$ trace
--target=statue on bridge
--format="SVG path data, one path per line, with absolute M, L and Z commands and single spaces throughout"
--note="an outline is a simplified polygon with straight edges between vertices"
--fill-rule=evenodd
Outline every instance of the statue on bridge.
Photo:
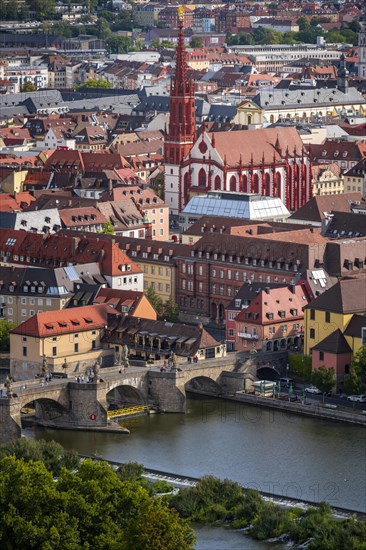
M 101 367 L 101 363 L 100 358 L 98 358 L 94 366 L 93 365 L 93 370 L 94 374 L 95 382 L 98 382 L 100 369 Z
M 8 376 L 7 376 L 4 384 L 6 389 L 6 395 L 10 400 L 14 395 L 12 390 L 12 386 L 13 382 L 12 379 Z
M 46 356 L 44 354 L 42 362 L 42 373 L 44 374 L 48 374 L 49 370 L 50 370 L 49 367 Z
M 121 355 L 120 348 L 117 349 L 119 350 L 115 349 L 114 354 L 114 365 L 116 366 L 121 365 L 122 361 L 122 357 Z
M 176 370 L 177 368 L 177 357 L 173 350 L 170 355 L 169 361 L 170 365 L 170 367 L 172 370 Z
M 128 369 L 130 365 L 129 364 L 129 349 L 127 345 L 125 344 L 122 349 L 122 360 L 124 368 L 124 369 Z

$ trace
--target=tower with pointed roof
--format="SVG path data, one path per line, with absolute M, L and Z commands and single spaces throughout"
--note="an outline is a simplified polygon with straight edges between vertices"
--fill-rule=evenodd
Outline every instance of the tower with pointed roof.
M 360 21 L 361 27 L 359 32 L 358 43 L 359 58 L 358 65 L 358 76 L 366 78 L 366 16 L 363 16 Z
M 179 28 L 178 43 L 176 51 L 176 63 L 175 72 L 171 82 L 170 99 L 170 115 L 169 126 L 165 136 L 164 152 L 165 170 L 165 200 L 173 214 L 177 214 L 183 207 L 182 200 L 180 166 L 181 162 L 189 153 L 196 138 L 195 108 L 194 85 L 191 77 L 187 75 L 187 71 L 186 54 L 184 45 L 183 24 L 183 12 L 184 8 L 181 6 L 178 11 L 179 23 Z

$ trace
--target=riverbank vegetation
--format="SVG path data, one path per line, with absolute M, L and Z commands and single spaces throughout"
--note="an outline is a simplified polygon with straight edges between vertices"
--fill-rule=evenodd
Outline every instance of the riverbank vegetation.
M 236 529 L 245 529 L 245 533 L 259 540 L 278 538 L 284 542 L 292 542 L 295 548 L 300 544 L 307 543 L 306 548 L 311 550 L 366 550 L 366 521 L 359 520 L 353 517 L 342 520 L 335 519 L 328 504 L 322 503 L 317 507 L 305 510 L 297 507 L 285 508 L 270 502 L 265 501 L 257 491 L 243 488 L 237 483 L 227 480 L 220 480 L 211 476 L 200 479 L 196 486 L 182 489 L 170 499 L 170 505 L 176 509 L 181 516 L 197 523 L 224 524 Z
M 17 550 L 25 548 L 32 550 L 190 550 L 194 547 L 194 534 L 187 520 L 179 517 L 178 512 L 167 504 L 163 498 L 150 496 L 139 481 L 122 480 L 114 469 L 106 462 L 80 461 L 76 469 L 47 467 L 47 448 L 54 457 L 54 443 L 27 441 L 23 449 L 24 458 L 16 458 L 15 454 L 21 455 L 21 449 L 16 445 L 12 455 L 8 445 L 9 456 L 0 459 L 0 548 L 7 550 Z M 28 459 L 31 453 L 26 448 L 28 443 L 32 449 L 32 443 L 41 444 L 43 457 L 39 460 Z M 58 477 L 54 477 L 53 471 L 59 471 Z

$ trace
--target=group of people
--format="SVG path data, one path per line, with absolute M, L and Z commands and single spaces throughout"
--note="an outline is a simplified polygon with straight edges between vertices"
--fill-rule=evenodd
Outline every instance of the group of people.
M 43 386 L 47 386 L 50 381 L 51 383 L 52 377 L 52 373 L 49 371 L 47 371 L 44 376 L 42 380 L 41 381 L 40 385 Z
M 95 374 L 93 370 L 94 369 L 87 369 L 85 376 L 84 374 L 83 374 L 75 376 L 75 382 L 80 383 L 93 383 L 95 378 Z
M 198 362 L 198 358 L 196 354 L 194 357 L 188 356 L 187 359 L 188 364 L 191 364 L 193 361 L 193 363 L 197 363 Z

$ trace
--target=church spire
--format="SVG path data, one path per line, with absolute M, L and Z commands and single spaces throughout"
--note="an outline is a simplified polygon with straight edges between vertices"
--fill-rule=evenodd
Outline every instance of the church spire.
M 183 159 L 189 152 L 196 137 L 194 88 L 192 79 L 188 72 L 184 42 L 183 24 L 184 6 L 179 6 L 178 11 L 179 25 L 178 44 L 176 50 L 176 62 L 174 75 L 171 80 L 170 103 L 170 117 L 168 134 L 165 143 L 165 162 L 172 164 L 180 164 Z

